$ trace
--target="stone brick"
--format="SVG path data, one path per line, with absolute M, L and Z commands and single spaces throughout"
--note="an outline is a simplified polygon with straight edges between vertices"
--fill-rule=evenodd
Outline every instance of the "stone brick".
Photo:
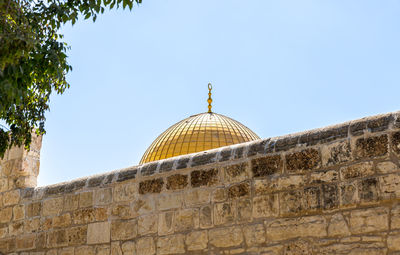
M 212 193 L 212 201 L 215 202 L 222 202 L 226 201 L 228 196 L 227 193 L 226 189 L 224 188 L 216 188 Z
M 185 188 L 188 184 L 188 175 L 176 174 L 167 177 L 167 181 L 166 188 L 169 190 L 176 190 Z
M 188 230 L 193 230 L 198 228 L 199 226 L 199 211 L 196 209 L 183 209 L 185 210 L 180 210 L 175 212 L 175 231 L 178 232 Z
M 392 148 L 394 152 L 398 155 L 400 155 L 400 132 L 395 132 L 397 133 L 392 134 L 391 138 L 392 144 Z
M 87 227 L 86 225 L 84 226 L 73 227 L 68 229 L 67 230 L 67 234 L 68 244 L 70 245 L 74 245 L 85 244 L 87 240 L 86 241 L 87 235 Z
M 200 153 L 193 156 L 192 161 L 192 167 L 199 166 L 199 165 L 203 165 L 215 162 L 216 161 L 216 157 L 217 153 L 215 152 L 203 152 L 201 155 Z
M 79 206 L 80 208 L 92 206 L 93 204 L 93 192 L 84 192 L 79 194 Z
M 13 220 L 15 221 L 19 220 L 24 219 L 25 215 L 25 206 L 23 205 L 17 205 L 13 207 Z
M 107 213 L 105 208 L 98 207 L 100 208 L 85 208 L 77 210 L 73 213 L 74 223 L 77 224 L 84 224 L 96 221 L 103 221 L 107 219 Z
M 260 177 L 269 176 L 277 173 L 281 173 L 282 171 L 283 162 L 280 155 L 272 155 L 254 159 L 251 160 L 251 169 L 254 177 Z
M 316 169 L 320 166 L 321 162 L 320 156 L 319 152 L 315 149 L 310 148 L 304 150 L 286 155 L 286 162 L 288 171 L 291 172 L 299 170 L 309 170 Z
M 350 144 L 347 140 L 343 142 L 337 142 L 329 145 L 325 145 L 321 147 L 321 153 L 322 165 L 325 166 L 331 166 L 344 163 L 350 161 L 351 159 L 351 149 Z
M 94 195 L 94 204 L 97 205 L 107 205 L 111 203 L 112 199 L 112 192 L 111 188 L 105 188 L 103 189 L 95 190 Z
M 378 192 L 378 179 L 374 178 L 367 178 L 369 179 L 365 179 L 359 182 L 359 191 L 360 201 L 363 202 L 368 202 L 375 201 L 377 200 L 379 195 Z
M 161 235 L 165 235 L 170 234 L 174 232 L 174 212 L 164 212 L 166 213 L 161 213 L 159 214 L 158 223 L 158 234 Z
M 88 225 L 87 236 L 87 242 L 88 244 L 92 244 L 109 243 L 110 241 L 110 223 L 108 222 L 99 222 L 97 223 L 92 223 Z
M 395 172 L 399 172 L 400 170 L 400 168 L 394 163 L 390 161 L 385 161 L 383 162 L 377 163 L 377 172 L 383 174 L 391 173 Z
M 3 205 L 5 206 L 18 204 L 18 203 L 20 199 L 20 191 L 18 190 L 14 190 L 6 192 L 3 195 Z
M 285 245 L 284 250 L 284 254 L 287 255 L 305 255 L 312 254 L 313 252 L 313 247 L 312 243 L 307 240 L 295 240 Z
M 330 209 L 337 208 L 339 205 L 339 199 L 338 186 L 335 184 L 324 184 L 323 186 L 322 184 L 323 198 L 323 205 L 324 209 Z
M 126 184 L 120 184 L 115 186 L 113 192 L 113 200 L 114 202 L 129 201 L 136 199 L 138 192 L 137 190 L 138 188 L 136 183 L 130 183 Z
M 358 203 L 359 203 L 359 199 L 358 188 L 357 182 L 346 182 L 340 184 L 340 204 L 343 206 L 347 206 L 354 205 Z
M 400 251 L 400 233 L 392 233 L 388 236 L 387 241 L 388 249 L 391 251 Z
M 308 187 L 304 188 L 303 193 L 304 198 L 303 199 L 303 205 L 305 210 L 317 210 L 322 208 L 321 201 L 321 191 L 320 187 L 316 186 L 317 187 Z
M 248 247 L 252 247 L 265 243 L 266 239 L 265 238 L 265 232 L 264 225 L 262 224 L 258 224 L 254 225 L 248 225 L 243 227 L 243 234 L 244 232 L 245 241 Z
M 186 191 L 185 190 L 184 197 L 185 205 L 190 207 L 191 206 L 201 205 L 209 203 L 210 201 L 211 190 L 209 189 L 199 188 L 201 189 L 190 189 Z
M 262 195 L 267 194 L 278 191 L 290 189 L 294 189 L 302 186 L 305 184 L 306 180 L 305 176 L 301 175 L 291 175 L 289 176 L 279 176 L 275 178 L 267 179 L 254 180 L 255 194 L 258 195 Z
M 159 179 L 155 179 L 143 181 L 139 183 L 139 192 L 140 194 L 155 193 L 160 193 L 162 189 L 164 182 L 162 178 L 157 178 Z
M 121 247 L 122 249 L 123 255 L 131 255 L 142 254 L 140 253 L 136 253 L 136 247 L 135 242 L 131 241 L 126 241 L 128 242 L 124 242 Z M 141 249 L 141 252 L 147 252 L 145 251 L 149 250 L 149 247 L 144 247 L 145 250 L 143 251 Z
M 270 217 L 277 216 L 279 213 L 279 201 L 278 194 L 274 194 L 272 195 L 263 196 L 255 197 L 253 199 L 253 218 Z
M 171 171 L 173 168 L 174 160 L 169 159 L 171 160 L 166 160 L 162 162 L 161 163 L 159 168 L 159 172 L 161 173 Z
M 388 175 L 379 177 L 379 184 L 382 198 L 388 199 L 400 197 L 400 174 L 390 174 Z
M 114 255 L 122 255 L 122 251 L 119 243 L 118 241 L 116 242 L 112 242 L 111 245 L 111 254 Z
M 105 245 L 97 245 L 96 248 L 96 255 L 110 255 L 111 249 L 109 248 L 111 248 L 109 244 Z M 113 253 L 112 255 L 114 255 Z
M 285 151 L 294 148 L 298 144 L 299 140 L 299 136 L 295 135 L 294 136 L 290 135 L 283 137 L 277 139 L 275 143 L 275 151 L 279 152 L 280 151 Z
M 283 215 L 287 214 L 298 213 L 304 210 L 304 203 L 303 199 L 304 199 L 303 191 L 301 190 L 294 190 L 296 191 L 292 191 L 284 192 L 280 193 L 280 214 Z
M 250 146 L 249 144 L 248 150 L 247 157 L 250 157 L 259 154 L 265 154 L 266 152 L 266 148 L 270 141 L 270 139 L 263 139 L 265 140 L 257 141 L 253 142 Z
M 210 186 L 217 183 L 218 181 L 218 169 L 211 169 L 207 170 L 196 170 L 191 172 L 191 183 L 192 187 L 209 186 Z
M 111 239 L 114 240 L 127 240 L 135 238 L 137 235 L 137 228 L 138 228 L 136 219 L 134 220 L 125 221 L 116 220 L 111 222 Z
M 233 204 L 234 203 L 225 202 L 223 203 L 218 203 L 214 204 L 214 221 L 215 225 L 217 225 L 233 223 L 235 219 L 235 208 Z
M 148 176 L 153 175 L 156 171 L 158 166 L 158 162 L 152 162 L 148 163 L 142 166 L 140 170 L 142 176 Z
M 383 135 L 379 136 L 366 138 L 360 138 L 356 141 L 355 148 L 355 154 L 357 159 L 366 157 L 370 158 L 382 156 L 386 155 L 388 151 L 388 139 L 387 135 Z
M 243 242 L 243 236 L 242 231 L 240 227 L 228 227 L 230 228 L 214 229 L 209 230 L 209 242 L 212 246 L 224 248 L 241 245 Z
M 35 248 L 35 235 L 31 234 L 27 235 L 18 236 L 16 239 L 16 248 L 19 250 L 30 250 L 34 248 Z
M 121 171 L 118 173 L 117 182 L 120 182 L 128 180 L 133 179 L 136 177 L 137 173 L 137 169 L 135 168 L 131 168 L 129 169 L 125 169 L 122 171 Z
M 137 213 L 134 213 L 130 205 L 128 204 L 118 204 L 113 206 L 111 210 L 111 215 L 115 216 L 121 219 L 130 219 L 135 217 L 136 215 L 137 217 Z
M 143 215 L 149 213 L 153 213 L 151 212 L 155 211 L 156 204 L 155 202 L 155 198 L 151 196 L 147 196 L 146 198 L 140 198 L 133 202 L 132 205 L 133 213 Z
M 73 211 L 77 209 L 79 205 L 79 195 L 75 194 L 68 194 L 64 196 L 64 206 L 63 211 L 69 212 L 67 211 Z
M 365 162 L 343 167 L 340 169 L 341 177 L 343 180 L 347 179 L 370 176 L 375 174 L 373 167 L 373 163 L 371 161 L 369 162 Z
M 157 241 L 157 254 L 163 255 L 164 254 L 181 254 L 185 253 L 184 240 L 184 235 L 180 234 L 176 235 L 172 235 L 164 237 L 159 237 Z
M 232 198 L 236 198 L 250 195 L 250 183 L 248 182 L 244 182 L 242 183 L 230 186 L 228 189 L 228 197 L 232 199 Z
M 208 228 L 212 227 L 213 223 L 212 212 L 211 206 L 205 206 L 200 208 L 200 227 L 203 228 Z
M 76 247 L 75 250 L 75 255 L 95 255 L 94 247 L 92 246 L 79 246 L 81 247 Z
M 339 214 L 334 214 L 331 218 L 329 222 L 328 229 L 328 236 L 332 237 L 333 236 L 346 236 L 350 235 L 350 231 L 349 230 L 346 222 L 343 216 L 344 215 L 337 213 Z
M 392 208 L 391 213 L 391 224 L 390 226 L 392 230 L 395 229 L 400 229 L 400 206 L 396 206 Z
M 358 210 L 351 211 L 350 215 L 349 222 L 350 229 L 352 233 L 359 234 L 378 231 L 386 231 L 388 228 L 389 220 L 388 209 L 384 208 L 370 208 L 366 209 Z
M 24 232 L 27 233 L 37 232 L 39 230 L 40 226 L 40 219 L 38 218 L 33 218 L 35 219 L 26 220 L 24 226 Z
M 242 163 L 238 164 L 227 166 L 223 168 L 224 176 L 224 182 L 239 182 L 245 180 L 249 178 L 249 174 L 247 171 L 248 163 Z
M 71 223 L 71 215 L 68 213 L 64 213 L 66 214 L 61 214 L 63 215 L 53 217 L 52 222 L 53 229 L 54 228 L 66 227 L 69 226 Z
M 309 237 L 323 237 L 327 235 L 327 231 L 326 228 L 327 224 L 325 219 L 321 216 L 307 216 L 309 217 L 293 218 L 288 218 L 273 220 L 266 223 L 267 236 L 267 240 L 278 241 L 290 239 L 300 237 L 304 238 Z
M 243 199 L 238 201 L 237 202 L 237 220 L 240 222 L 246 222 L 251 221 L 252 217 L 252 203 L 250 199 Z
M 65 229 L 61 229 L 59 230 L 52 231 L 48 233 L 47 234 L 47 246 L 50 247 L 60 247 L 65 246 L 68 244 L 68 240 L 67 236 L 66 231 Z
M 158 215 L 146 215 L 138 218 L 138 234 L 141 235 L 145 235 L 153 233 L 157 233 L 158 229 Z
M 22 234 L 23 234 L 24 225 L 23 221 L 19 221 L 17 222 L 13 222 L 9 224 L 9 229 L 8 234 L 11 236 L 18 236 Z
M 185 243 L 188 250 L 188 251 L 192 251 L 203 250 L 207 248 L 208 244 L 208 236 L 207 231 L 197 231 L 195 232 L 190 232 L 190 233 L 186 235 Z
M 154 241 L 152 237 L 146 237 L 144 238 L 138 239 L 137 243 L 136 244 L 136 251 L 138 255 L 152 255 L 156 253 L 156 250 Z
M 167 193 L 165 194 L 161 194 L 159 197 L 157 205 L 158 210 L 166 210 L 174 208 L 181 208 L 183 203 L 183 197 L 181 193 Z
M 56 198 L 48 199 L 43 201 L 43 208 L 42 215 L 45 216 L 57 215 L 58 214 L 62 211 L 63 207 L 63 197 L 58 197 Z

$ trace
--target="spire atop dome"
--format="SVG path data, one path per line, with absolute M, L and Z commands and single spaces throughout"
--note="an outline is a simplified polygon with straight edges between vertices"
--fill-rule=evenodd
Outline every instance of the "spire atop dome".
M 208 92 L 209 97 L 207 101 L 208 103 L 208 113 L 212 113 L 211 109 L 212 107 L 211 102 L 212 104 L 213 99 L 212 101 L 211 95 L 212 85 L 213 84 L 209 83 L 208 84 L 209 94 Z

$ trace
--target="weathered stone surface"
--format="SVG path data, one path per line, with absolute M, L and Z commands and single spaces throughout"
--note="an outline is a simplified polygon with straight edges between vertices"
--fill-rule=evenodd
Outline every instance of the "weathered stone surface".
M 400 155 L 400 132 L 395 132 L 397 133 L 392 134 L 391 138 L 392 144 L 392 148 L 394 152 L 398 155 Z
M 200 165 L 203 165 L 215 162 L 216 161 L 216 157 L 217 153 L 215 152 L 204 152 L 204 153 L 193 156 L 192 161 L 192 167 Z
M 20 199 L 20 191 L 18 190 L 14 190 L 6 192 L 3 195 L 3 205 L 6 206 L 18 204 L 18 203 Z
M 217 225 L 233 223 L 235 219 L 235 208 L 233 203 L 227 202 L 223 202 L 225 203 L 218 203 L 214 204 L 214 224 Z
M 331 166 L 344 163 L 350 161 L 351 159 L 351 149 L 350 144 L 347 140 L 343 142 L 337 142 L 329 145 L 325 145 L 321 147 L 321 151 L 322 165 L 325 166 Z
M 293 172 L 293 171 L 302 170 L 310 170 L 315 169 L 319 167 L 321 163 L 321 157 L 319 153 L 316 149 L 309 148 L 302 151 L 293 153 L 286 155 L 286 162 L 288 171 Z
M 174 160 L 168 160 L 168 159 L 164 161 L 160 164 L 159 171 L 161 173 L 171 171 L 173 168 Z
M 95 244 L 106 243 L 110 242 L 110 232 L 111 234 L 110 227 L 110 223 L 108 222 L 100 222 L 96 223 L 92 223 L 88 225 L 87 236 L 87 243 L 90 244 Z
M 347 224 L 343 216 L 344 215 L 337 213 L 339 214 L 334 214 L 331 218 L 329 222 L 328 229 L 328 236 L 332 237 L 333 236 L 346 236 L 350 235 L 350 232 Z
M 214 246 L 223 248 L 242 245 L 243 241 L 243 235 L 242 231 L 240 227 L 228 227 L 230 228 L 214 229 L 209 230 L 209 243 Z
M 189 230 L 194 230 L 198 228 L 199 226 L 199 211 L 196 209 L 183 209 L 185 210 L 180 210 L 175 212 L 175 231 L 177 232 Z
M 75 194 L 66 194 L 64 197 L 64 205 L 63 210 L 64 212 L 73 211 L 77 209 L 79 205 L 79 195 Z
M 207 231 L 198 231 L 194 232 L 190 232 L 188 235 L 187 233 L 185 241 L 188 251 L 192 251 L 203 250 L 207 248 L 208 244 L 208 236 Z
M 127 184 L 120 184 L 115 186 L 113 192 L 113 199 L 115 202 L 130 201 L 135 200 L 138 194 L 138 188 L 136 183 L 129 183 Z
M 156 253 L 156 250 L 154 241 L 152 237 L 145 237 L 137 240 L 136 247 L 136 253 L 142 255 L 152 255 Z
M 243 231 L 245 239 L 245 241 L 248 247 L 251 247 L 259 245 L 265 243 L 266 239 L 265 238 L 265 229 L 263 224 L 257 224 L 255 225 L 251 225 L 245 226 L 243 227 Z
M 103 221 L 107 219 L 107 215 L 106 210 L 105 208 L 85 208 L 77 210 L 73 213 L 74 224 L 84 224 L 96 221 Z
M 105 189 L 100 189 L 95 191 L 94 194 L 94 204 L 97 205 L 107 205 L 111 203 L 112 199 L 112 192 L 111 188 L 103 188 Z
M 303 198 L 304 208 L 306 210 L 317 210 L 322 208 L 321 188 L 317 186 L 314 186 L 310 187 L 304 188 L 303 192 L 304 200 Z
M 12 207 L 7 207 L 0 210 L 0 223 L 7 223 L 11 221 L 12 217 Z
M 285 245 L 284 250 L 284 254 L 287 255 L 304 255 L 313 254 L 313 245 L 307 240 L 295 240 Z
M 84 192 L 79 194 L 79 206 L 80 208 L 92 206 L 93 204 L 93 192 Z
M 158 229 L 158 216 L 156 215 L 146 215 L 138 218 L 138 234 L 141 235 L 145 235 L 153 233 L 157 233 Z
M 268 146 L 270 142 L 270 139 L 265 139 L 257 141 L 256 141 L 249 146 L 248 150 L 247 157 L 250 157 L 259 154 L 265 154 L 267 151 Z
M 16 221 L 23 219 L 25 216 L 25 206 L 23 205 L 17 205 L 13 207 L 13 220 Z
M 126 241 L 128 242 L 124 242 L 121 246 L 121 250 L 122 248 L 123 255 L 131 255 L 142 254 L 135 251 L 137 251 L 136 247 L 135 242 L 131 241 Z M 143 247 L 144 251 L 142 251 L 142 248 L 139 248 L 141 252 L 151 251 L 150 250 L 152 249 L 149 247 Z M 137 240 L 140 241 L 140 240 L 141 239 Z
M 365 162 L 343 167 L 340 170 L 340 172 L 342 180 L 354 178 L 371 176 L 375 173 L 373 167 L 373 163 L 374 162 L 370 161 L 369 162 Z
M 375 178 L 367 178 L 369 179 L 365 179 L 359 182 L 359 191 L 360 201 L 363 202 L 368 202 L 375 201 L 377 200 L 379 195 L 378 192 L 378 180 Z
M 118 173 L 117 182 L 120 182 L 128 180 L 133 179 L 135 178 L 137 174 L 137 169 L 135 168 L 131 168 L 133 169 L 126 169 Z
M 392 233 L 388 236 L 387 241 L 388 249 L 392 251 L 400 251 L 400 233 L 396 232 L 398 233 Z
M 358 203 L 359 203 L 359 199 L 358 188 L 357 182 L 346 182 L 340 184 L 340 200 L 341 198 L 340 204 L 343 206 L 347 206 L 354 205 Z
M 96 255 L 110 255 L 111 249 L 109 248 L 111 248 L 109 244 L 105 244 L 107 245 L 97 245 L 96 248 Z
M 270 195 L 255 197 L 253 199 L 253 218 L 270 217 L 277 216 L 279 213 L 279 201 L 278 194 L 272 194 L 274 195 Z
M 252 201 L 249 199 L 243 199 L 238 201 L 237 202 L 237 220 L 240 222 L 244 222 L 251 221 L 252 217 Z
M 93 246 L 79 246 L 81 247 L 76 247 L 75 250 L 75 255 L 95 255 L 95 251 Z
M 400 174 L 390 174 L 388 175 L 379 177 L 379 183 L 381 194 L 382 197 L 386 199 L 395 198 L 400 197 Z
M 352 233 L 359 234 L 378 231 L 385 231 L 388 229 L 389 221 L 388 209 L 384 208 L 370 208 L 368 209 L 364 209 L 351 211 L 349 221 L 350 230 Z
M 304 204 L 303 197 L 304 199 L 303 191 L 299 190 L 295 190 L 295 191 L 282 192 L 280 195 L 280 214 L 282 215 L 294 213 L 297 213 L 303 210 L 304 210 Z
M 254 159 L 251 162 L 251 170 L 253 174 L 254 177 L 261 177 L 273 175 L 273 174 L 282 172 L 283 161 L 280 155 L 272 155 Z
M 157 205 L 158 210 L 165 210 L 182 207 L 183 201 L 183 197 L 182 193 L 168 193 L 164 194 L 161 194 L 159 197 Z
M 391 173 L 396 172 L 400 172 L 400 167 L 396 165 L 396 164 L 391 161 L 383 161 L 385 162 L 381 162 L 377 163 L 377 172 L 383 174 Z
M 200 227 L 203 228 L 208 228 L 212 227 L 213 223 L 212 213 L 212 209 L 211 206 L 205 206 L 200 208 Z
M 143 215 L 145 214 L 154 212 L 156 207 L 156 203 L 155 198 L 151 196 L 147 196 L 146 198 L 140 198 L 133 202 L 132 205 L 133 213 Z
M 311 184 L 326 183 L 330 183 L 339 181 L 339 175 L 337 171 L 335 170 L 324 170 L 326 171 L 312 172 L 310 178 L 310 182 Z
M 161 235 L 165 235 L 170 234 L 174 232 L 174 212 L 172 211 L 168 212 L 162 213 L 159 214 L 158 223 L 158 234 Z
M 71 223 L 71 215 L 68 213 L 66 213 L 61 215 L 53 217 L 52 222 L 52 224 L 53 228 L 57 228 L 66 227 L 70 225 Z
M 156 172 L 158 164 L 158 162 L 151 162 L 149 163 L 148 163 L 142 166 L 141 171 L 141 175 L 143 176 L 147 176 L 152 175 Z
M 159 179 L 155 179 L 143 181 L 139 183 L 139 192 L 140 194 L 155 193 L 160 193 L 162 189 L 164 182 L 162 178 L 157 178 Z
M 368 157 L 369 158 L 377 157 L 386 155 L 388 151 L 388 139 L 387 135 L 383 135 L 379 136 L 366 138 L 359 138 L 356 142 L 355 147 L 355 154 L 357 159 L 362 158 Z
M 68 244 L 68 240 L 65 228 L 60 230 L 57 230 L 47 233 L 47 246 L 50 247 L 58 247 L 65 246 Z
M 249 178 L 249 174 L 247 170 L 248 166 L 248 163 L 239 163 L 241 164 L 230 165 L 223 168 L 224 178 L 224 182 L 239 182 L 245 180 Z
M 168 190 L 176 190 L 185 188 L 188 184 L 188 176 L 186 175 L 178 174 L 174 174 L 176 175 L 168 176 L 167 179 L 167 184 L 166 186 Z
M 137 235 L 138 228 L 137 224 L 137 220 L 133 220 L 125 221 L 116 220 L 111 222 L 111 239 L 114 240 L 127 240 L 135 238 Z
M 184 240 L 184 235 L 180 234 L 176 235 L 172 235 L 158 238 L 157 243 L 157 254 L 163 255 L 164 254 L 181 254 L 185 253 Z
M 210 202 L 211 190 L 209 189 L 200 188 L 198 189 L 190 189 L 186 191 L 185 190 L 184 197 L 185 205 L 190 207 L 193 206 L 199 205 L 206 204 Z
M 39 230 L 40 226 L 40 219 L 38 218 L 33 218 L 35 219 L 26 220 L 24 226 L 24 232 L 26 233 L 37 232 Z
M 84 226 L 73 227 L 68 229 L 67 230 L 67 234 L 68 244 L 70 245 L 74 245 L 85 244 L 87 240 L 87 227 L 86 225 Z
M 111 254 L 114 255 L 122 255 L 122 252 L 119 242 L 112 242 L 111 245 Z
M 323 198 L 323 203 L 324 209 L 331 209 L 335 208 L 339 206 L 339 199 L 338 186 L 335 184 L 324 184 L 323 186 L 322 184 Z
M 391 225 L 390 225 L 392 230 L 395 229 L 400 229 L 400 206 L 396 206 L 392 208 L 391 213 Z
M 23 235 L 16 238 L 16 249 L 21 250 L 30 250 L 34 248 L 35 248 L 35 235 L 31 234 L 27 235 Z
M 62 211 L 63 207 L 63 197 L 56 197 L 58 198 L 54 198 L 48 199 L 43 201 L 43 206 L 42 215 L 45 216 L 57 215 L 58 214 Z
M 136 215 L 137 217 L 137 213 L 135 213 L 129 204 L 116 204 L 118 205 L 114 205 L 111 210 L 111 215 L 114 216 L 115 216 L 121 219 L 130 219 L 135 217 Z
M 227 190 L 224 188 L 216 188 L 212 193 L 212 202 L 221 202 L 226 201 L 228 197 Z
M 244 183 L 237 184 L 229 187 L 228 190 L 228 197 L 232 199 L 232 198 L 236 198 L 250 195 L 250 183 L 248 182 L 242 182 Z
M 192 187 L 209 186 L 210 186 L 217 183 L 218 181 L 218 169 L 211 169 L 209 170 L 200 170 L 192 171 L 191 174 L 191 183 Z
M 232 148 L 230 147 L 226 147 L 220 151 L 219 157 L 218 161 L 221 162 L 222 162 L 226 161 L 230 159 L 232 155 Z

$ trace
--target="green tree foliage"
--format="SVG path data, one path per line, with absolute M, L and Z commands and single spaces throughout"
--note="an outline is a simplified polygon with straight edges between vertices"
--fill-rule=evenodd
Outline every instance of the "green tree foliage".
M 107 7 L 111 9 L 115 8 L 132 9 L 134 3 L 140 4 L 142 0 L 17 0 L 0 0 L 0 118 L 9 128 L 0 125 L 0 158 L 4 156 L 6 149 L 14 145 L 23 145 L 29 150 L 32 132 L 44 133 L 45 112 L 49 109 L 49 100 L 52 92 L 61 94 L 70 86 L 66 79 L 66 74 L 73 69 L 67 62 L 67 44 L 62 41 L 63 35 L 59 33 L 60 27 L 69 22 L 73 24 L 81 17 L 95 21 L 98 15 L 103 13 Z

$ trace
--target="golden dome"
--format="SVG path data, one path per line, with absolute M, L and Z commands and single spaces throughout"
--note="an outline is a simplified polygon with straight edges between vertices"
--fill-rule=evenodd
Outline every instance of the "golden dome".
M 146 151 L 141 159 L 140 164 L 186 154 L 193 153 L 216 148 L 229 145 L 261 139 L 255 133 L 245 126 L 237 121 L 223 115 L 211 112 L 211 84 L 209 84 L 208 112 L 191 116 L 175 124 L 162 133 L 150 146 Z

